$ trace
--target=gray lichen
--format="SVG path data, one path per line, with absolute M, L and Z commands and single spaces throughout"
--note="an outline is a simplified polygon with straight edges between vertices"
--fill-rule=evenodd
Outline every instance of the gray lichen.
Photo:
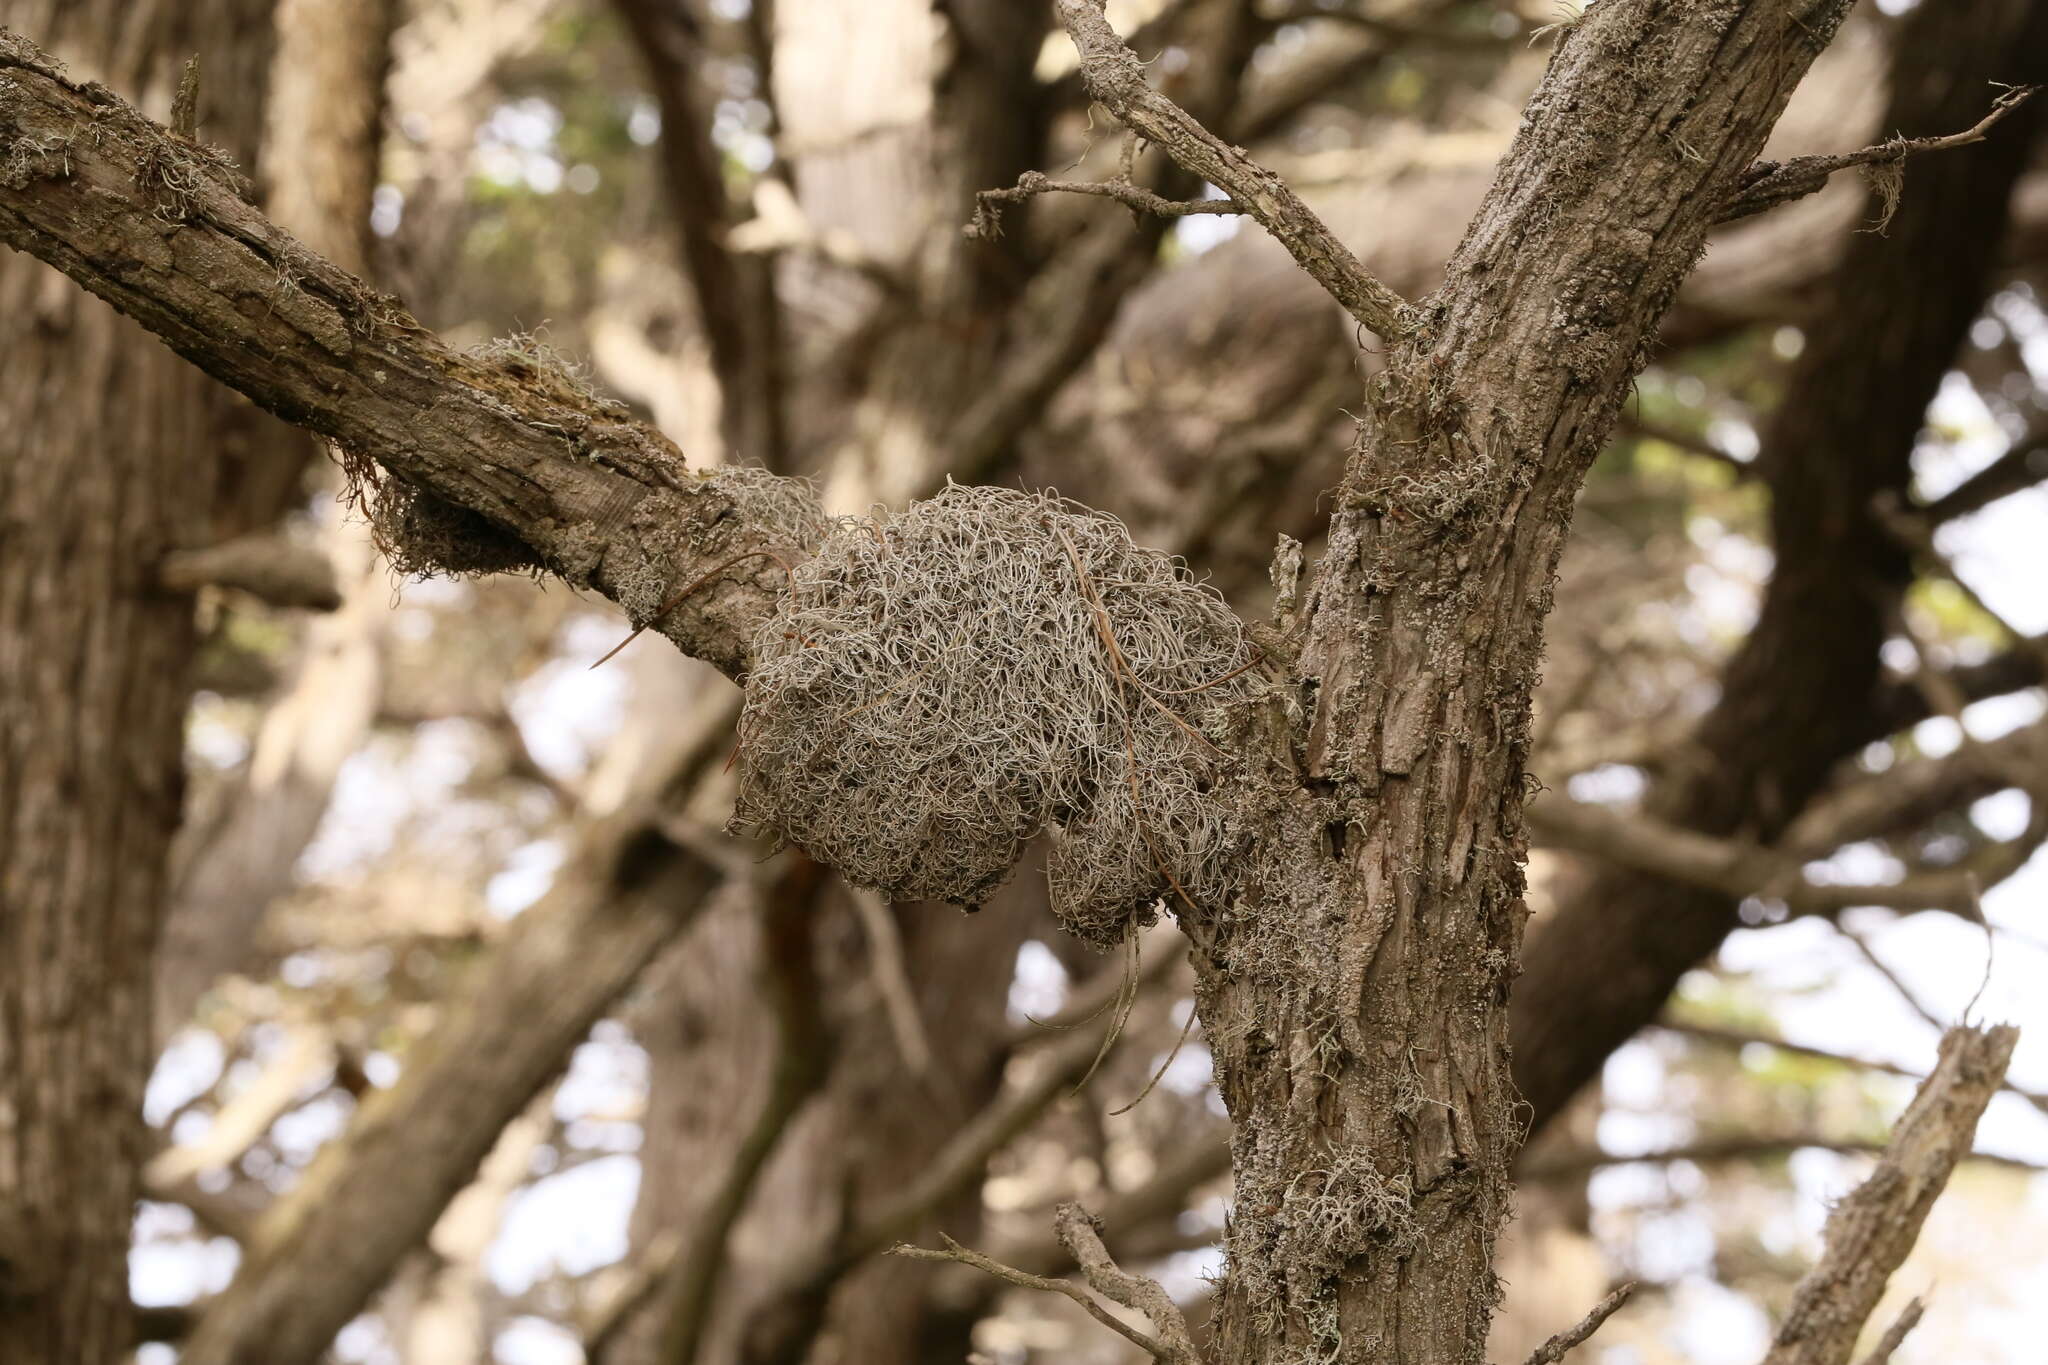
M 1173 557 L 1134 545 L 1121 522 L 1054 497 L 994 488 L 954 487 L 902 511 L 842 520 L 811 559 L 794 568 L 788 604 L 757 635 L 742 727 L 737 827 L 773 833 L 890 897 L 976 903 L 1006 879 L 1029 839 L 1047 833 L 1052 906 L 1070 930 L 1097 945 L 1114 944 L 1166 896 L 1204 906 L 1228 896 L 1229 808 L 1211 792 L 1228 761 L 1205 731 L 1223 734 L 1222 711 L 1252 695 L 1252 649 L 1236 616 Z

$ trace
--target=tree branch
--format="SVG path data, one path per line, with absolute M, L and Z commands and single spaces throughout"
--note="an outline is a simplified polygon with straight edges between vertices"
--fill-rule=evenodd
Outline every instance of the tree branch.
M 1075 1202 L 1062 1203 L 1055 1212 L 1055 1232 L 1092 1288 L 1117 1303 L 1145 1314 L 1161 1337 L 1159 1358 L 1171 1365 L 1202 1365 L 1181 1311 L 1157 1281 L 1128 1272 L 1117 1266 L 1102 1243 L 1097 1221 Z
M 1278 175 L 1255 162 L 1240 149 L 1224 143 L 1146 81 L 1139 59 L 1107 23 L 1101 0 L 1058 0 L 1057 12 L 1080 53 L 1083 79 L 1091 95 L 1134 131 L 1162 147 L 1178 165 L 1219 188 L 1271 232 L 1303 268 L 1358 320 L 1383 337 L 1403 336 L 1412 330 L 1411 305 L 1375 278 Z
M 1923 1073 L 1895 1063 L 1836 1052 L 1806 1044 L 1797 1043 L 1764 1033 L 1666 1018 L 1657 1022 L 1657 1028 L 1701 1041 L 1736 1049 L 1760 1045 L 1795 1056 L 1924 1081 Z M 2018 1096 L 2036 1108 L 2048 1113 L 2048 1094 L 2026 1091 L 2008 1081 L 2001 1084 L 2001 1091 Z
M 747 497 L 723 479 L 694 477 L 668 438 L 579 386 L 515 360 L 453 352 L 387 297 L 309 250 L 240 197 L 235 173 L 149 121 L 103 86 L 69 82 L 43 53 L 17 34 L 0 29 L 0 241 L 51 264 L 141 323 L 193 364 L 271 412 L 332 439 L 354 460 L 374 460 L 406 485 L 465 510 L 516 540 L 531 560 L 619 602 L 636 621 L 649 619 L 672 589 L 729 560 L 735 566 L 666 616 L 659 629 L 685 651 L 736 675 L 744 670 L 752 631 L 771 611 L 784 574 L 771 559 L 738 557 L 770 549 L 788 558 L 804 549 L 746 509 Z
M 585 841 L 585 853 L 562 873 L 546 899 L 517 918 L 468 991 L 447 1006 L 432 1032 L 413 1046 L 397 1084 L 366 1097 L 342 1139 L 328 1146 L 292 1190 L 265 1213 L 247 1243 L 237 1276 L 202 1317 L 180 1357 L 188 1365 L 310 1365 L 388 1278 L 405 1254 L 426 1237 L 443 1208 L 465 1186 L 506 1125 L 560 1068 L 570 1051 L 655 953 L 681 933 L 722 879 L 716 869 L 656 833 L 641 812 L 608 818 Z
M 169 552 L 158 565 L 159 584 L 174 591 L 193 591 L 204 585 L 239 589 L 272 606 L 332 612 L 343 603 L 333 563 L 320 549 L 295 543 L 274 533 L 262 532 L 240 536 L 213 546 Z
M 965 1265 L 1018 1287 L 1063 1295 L 1078 1304 L 1097 1321 L 1133 1343 L 1159 1361 L 1171 1362 L 1175 1359 L 1166 1345 L 1126 1324 L 1105 1310 L 1095 1298 L 1069 1281 L 1033 1275 L 1006 1265 L 960 1245 L 950 1237 L 941 1234 L 944 1250 L 934 1250 L 899 1244 L 889 1253 L 910 1260 L 952 1262 Z
M 1557 1365 L 1569 1352 L 1589 1339 L 1605 1321 L 1623 1306 L 1634 1292 L 1636 1284 L 1631 1280 L 1619 1286 L 1592 1308 L 1580 1322 L 1554 1335 L 1528 1357 L 1526 1365 Z
M 1526 808 L 1527 823 L 1538 844 L 1600 857 L 1622 866 L 1737 897 L 1759 896 L 1780 900 L 1795 913 L 1829 913 L 1853 907 L 1873 906 L 1903 910 L 1943 909 L 1970 914 L 1982 887 L 2001 881 L 2024 865 L 2048 829 L 2032 827 L 2018 839 L 1993 844 L 1964 866 L 1912 875 L 1891 883 L 1829 883 L 1813 881 L 1805 871 L 1806 854 L 1710 836 L 1639 813 L 1628 813 L 1546 792 Z
M 1898 1123 L 1889 1146 L 1875 1173 L 1831 1211 L 1824 1232 L 1825 1248 L 1819 1262 L 1800 1282 L 1763 1365 L 1838 1365 L 1846 1360 L 1889 1278 L 1914 1245 L 1925 1217 L 1970 1146 L 1981 1114 L 2001 1082 L 2018 1035 L 2014 1028 L 2002 1026 L 1984 1030 L 1960 1026 L 1943 1037 L 1940 1061 Z
M 769 1159 L 792 1122 L 824 1080 L 829 1068 L 829 1049 L 820 1008 L 822 994 L 815 967 L 813 932 L 824 867 L 800 857 L 776 883 L 764 908 L 765 991 L 775 1010 L 777 1043 L 767 1096 L 732 1161 L 709 1207 L 699 1219 L 687 1252 L 673 1271 L 668 1312 L 662 1335 L 662 1360 L 687 1365 L 696 1360 L 729 1255 L 731 1235 Z
M 1001 206 L 1022 202 L 1047 193 L 1066 193 L 1111 198 L 1137 212 L 1166 217 L 1243 214 L 1250 211 L 1233 199 L 1172 201 L 1121 178 L 1098 182 L 1053 180 L 1040 171 L 1026 171 L 1012 188 L 978 190 L 976 215 L 965 231 L 969 237 L 986 240 L 1001 235 Z
M 1910 1300 L 1870 1353 L 1862 1359 L 1861 1365 L 1886 1365 L 1907 1336 L 1918 1324 L 1923 1314 L 1925 1305 L 1922 1299 L 1917 1296 Z
M 1913 154 L 1956 148 L 1983 141 L 1990 129 L 2034 95 L 2033 86 L 2008 89 L 1994 101 L 1991 110 L 1973 126 L 1957 134 L 1914 138 L 1897 138 L 1847 154 L 1801 156 L 1785 162 L 1759 161 L 1747 169 L 1740 186 L 1721 211 L 1718 221 L 1727 222 L 1760 213 L 1818 192 L 1837 171 L 1857 167 L 1895 167 Z M 1898 193 L 1895 185 L 1881 193 L 1884 204 L 1879 227 L 1887 223 Z

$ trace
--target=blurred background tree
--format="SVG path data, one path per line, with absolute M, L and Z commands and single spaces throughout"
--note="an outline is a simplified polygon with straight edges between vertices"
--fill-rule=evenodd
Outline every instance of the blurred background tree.
M 1113 1249 L 1199 1304 L 1229 1201 L 1226 1135 L 1174 930 L 1150 930 L 1133 959 L 1099 957 L 1058 932 L 1028 871 L 970 923 L 950 907 L 881 903 L 800 858 L 728 839 L 735 689 L 653 640 L 589 669 L 628 629 L 610 604 L 516 576 L 400 583 L 320 459 L 190 376 L 177 421 L 57 387 L 41 364 L 114 395 L 157 345 L 14 255 L 0 262 L 9 358 L 1 396 L 8 468 L 116 449 L 219 533 L 259 529 L 332 565 L 338 605 L 319 613 L 228 586 L 156 624 L 151 722 L 113 685 L 105 727 L 158 742 L 156 790 L 187 780 L 167 887 L 80 888 L 112 933 L 147 942 L 137 906 L 163 903 L 145 1187 L 130 1255 L 144 1361 L 606 1362 L 1111 1362 L 1132 1354 L 1062 1301 L 878 1252 L 944 1233 L 1040 1274 L 1064 1269 L 1049 1211 L 1074 1197 L 1103 1213 Z M 1514 1016 L 1517 1078 L 1534 1109 L 1495 1354 L 1516 1359 L 1624 1276 L 1647 1287 L 1590 1349 L 1613 1361 L 1751 1361 L 1813 1251 L 1819 1223 L 1988 971 L 1978 1012 L 2038 1020 L 2044 753 L 2042 550 L 2048 456 L 2048 187 L 2034 115 L 1987 144 L 1912 164 L 1904 188 L 1855 180 L 1718 234 L 1580 501 L 1540 698 L 1532 929 Z M 202 50 L 209 134 L 255 170 L 269 212 L 330 258 L 363 268 L 445 337 L 579 376 L 661 424 L 698 465 L 751 464 L 812 476 L 836 512 L 971 481 L 1058 487 L 1179 553 L 1256 618 L 1276 530 L 1315 544 L 1373 350 L 1274 244 L 1230 218 L 1151 219 L 1072 197 L 1010 206 L 993 242 L 964 238 L 979 192 L 1041 167 L 1107 179 L 1123 138 L 1090 108 L 1048 8 L 1005 0 L 421 0 L 273 6 L 187 21 L 5 0 L 0 20 L 165 112 L 183 57 Z M 1111 13 L 1173 98 L 1288 177 L 1390 285 L 1425 293 L 1484 189 L 1544 62 L 1548 4 L 1458 0 L 1131 0 Z M 1995 80 L 2048 79 L 2048 4 L 1931 0 L 1859 9 L 1779 125 L 1773 156 L 1968 127 Z M 1982 1130 L 1988 1158 L 1959 1179 L 1900 1286 L 1941 1290 L 1898 1360 L 2031 1360 L 2024 1319 L 2048 1272 L 2038 1226 L 2048 1081 L 2037 1030 Z M 105 626 L 45 612 L 35 647 L 63 660 Z M 209 494 L 194 455 L 293 476 Z M 669 838 L 629 880 L 619 871 L 650 799 Z M 1916 548 L 1866 510 L 1888 493 L 1935 532 Z M 1149 152 L 1135 172 L 1171 198 L 1201 191 Z M 110 867 L 147 865 L 149 848 L 84 833 Z M 135 1020 L 115 1014 L 96 1048 L 133 1047 Z M 158 795 L 145 827 L 160 845 L 174 813 Z M 104 415 L 54 435 L 45 410 Z

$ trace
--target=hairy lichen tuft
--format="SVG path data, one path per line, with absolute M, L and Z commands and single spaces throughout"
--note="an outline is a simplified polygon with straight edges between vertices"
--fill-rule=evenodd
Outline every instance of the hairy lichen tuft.
M 902 511 L 841 520 L 813 557 L 794 569 L 788 603 L 757 635 L 742 727 L 737 827 L 772 832 L 890 897 L 978 903 L 1007 877 L 1031 838 L 1048 835 L 1052 906 L 1071 932 L 1105 947 L 1154 914 L 1162 896 L 1210 906 L 1228 896 L 1228 808 L 1211 793 L 1228 761 L 1207 732 L 1222 734 L 1221 711 L 1250 696 L 1252 648 L 1230 608 L 1168 554 L 1136 546 L 1121 522 L 1049 495 L 956 486 Z

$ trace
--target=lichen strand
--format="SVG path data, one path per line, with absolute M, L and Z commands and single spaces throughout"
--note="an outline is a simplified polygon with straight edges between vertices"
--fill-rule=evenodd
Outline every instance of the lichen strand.
M 537 570 L 542 565 L 529 546 L 476 513 L 394 479 L 384 479 L 368 503 L 368 516 L 376 543 L 396 573 L 411 580 L 446 575 L 463 576 Z
M 1006 879 L 1030 838 L 1048 833 L 1052 906 L 1070 931 L 1104 947 L 1155 914 L 1162 896 L 1200 908 L 1224 901 L 1237 827 L 1215 788 L 1231 765 L 1218 740 L 1231 731 L 1229 712 L 1256 694 L 1250 642 L 1230 609 L 1171 556 L 1134 545 L 1121 522 L 1054 497 L 994 488 L 952 487 L 903 511 L 842 520 L 811 560 L 795 568 L 788 603 L 757 635 L 743 721 L 736 826 L 775 834 L 891 897 L 975 904 Z

